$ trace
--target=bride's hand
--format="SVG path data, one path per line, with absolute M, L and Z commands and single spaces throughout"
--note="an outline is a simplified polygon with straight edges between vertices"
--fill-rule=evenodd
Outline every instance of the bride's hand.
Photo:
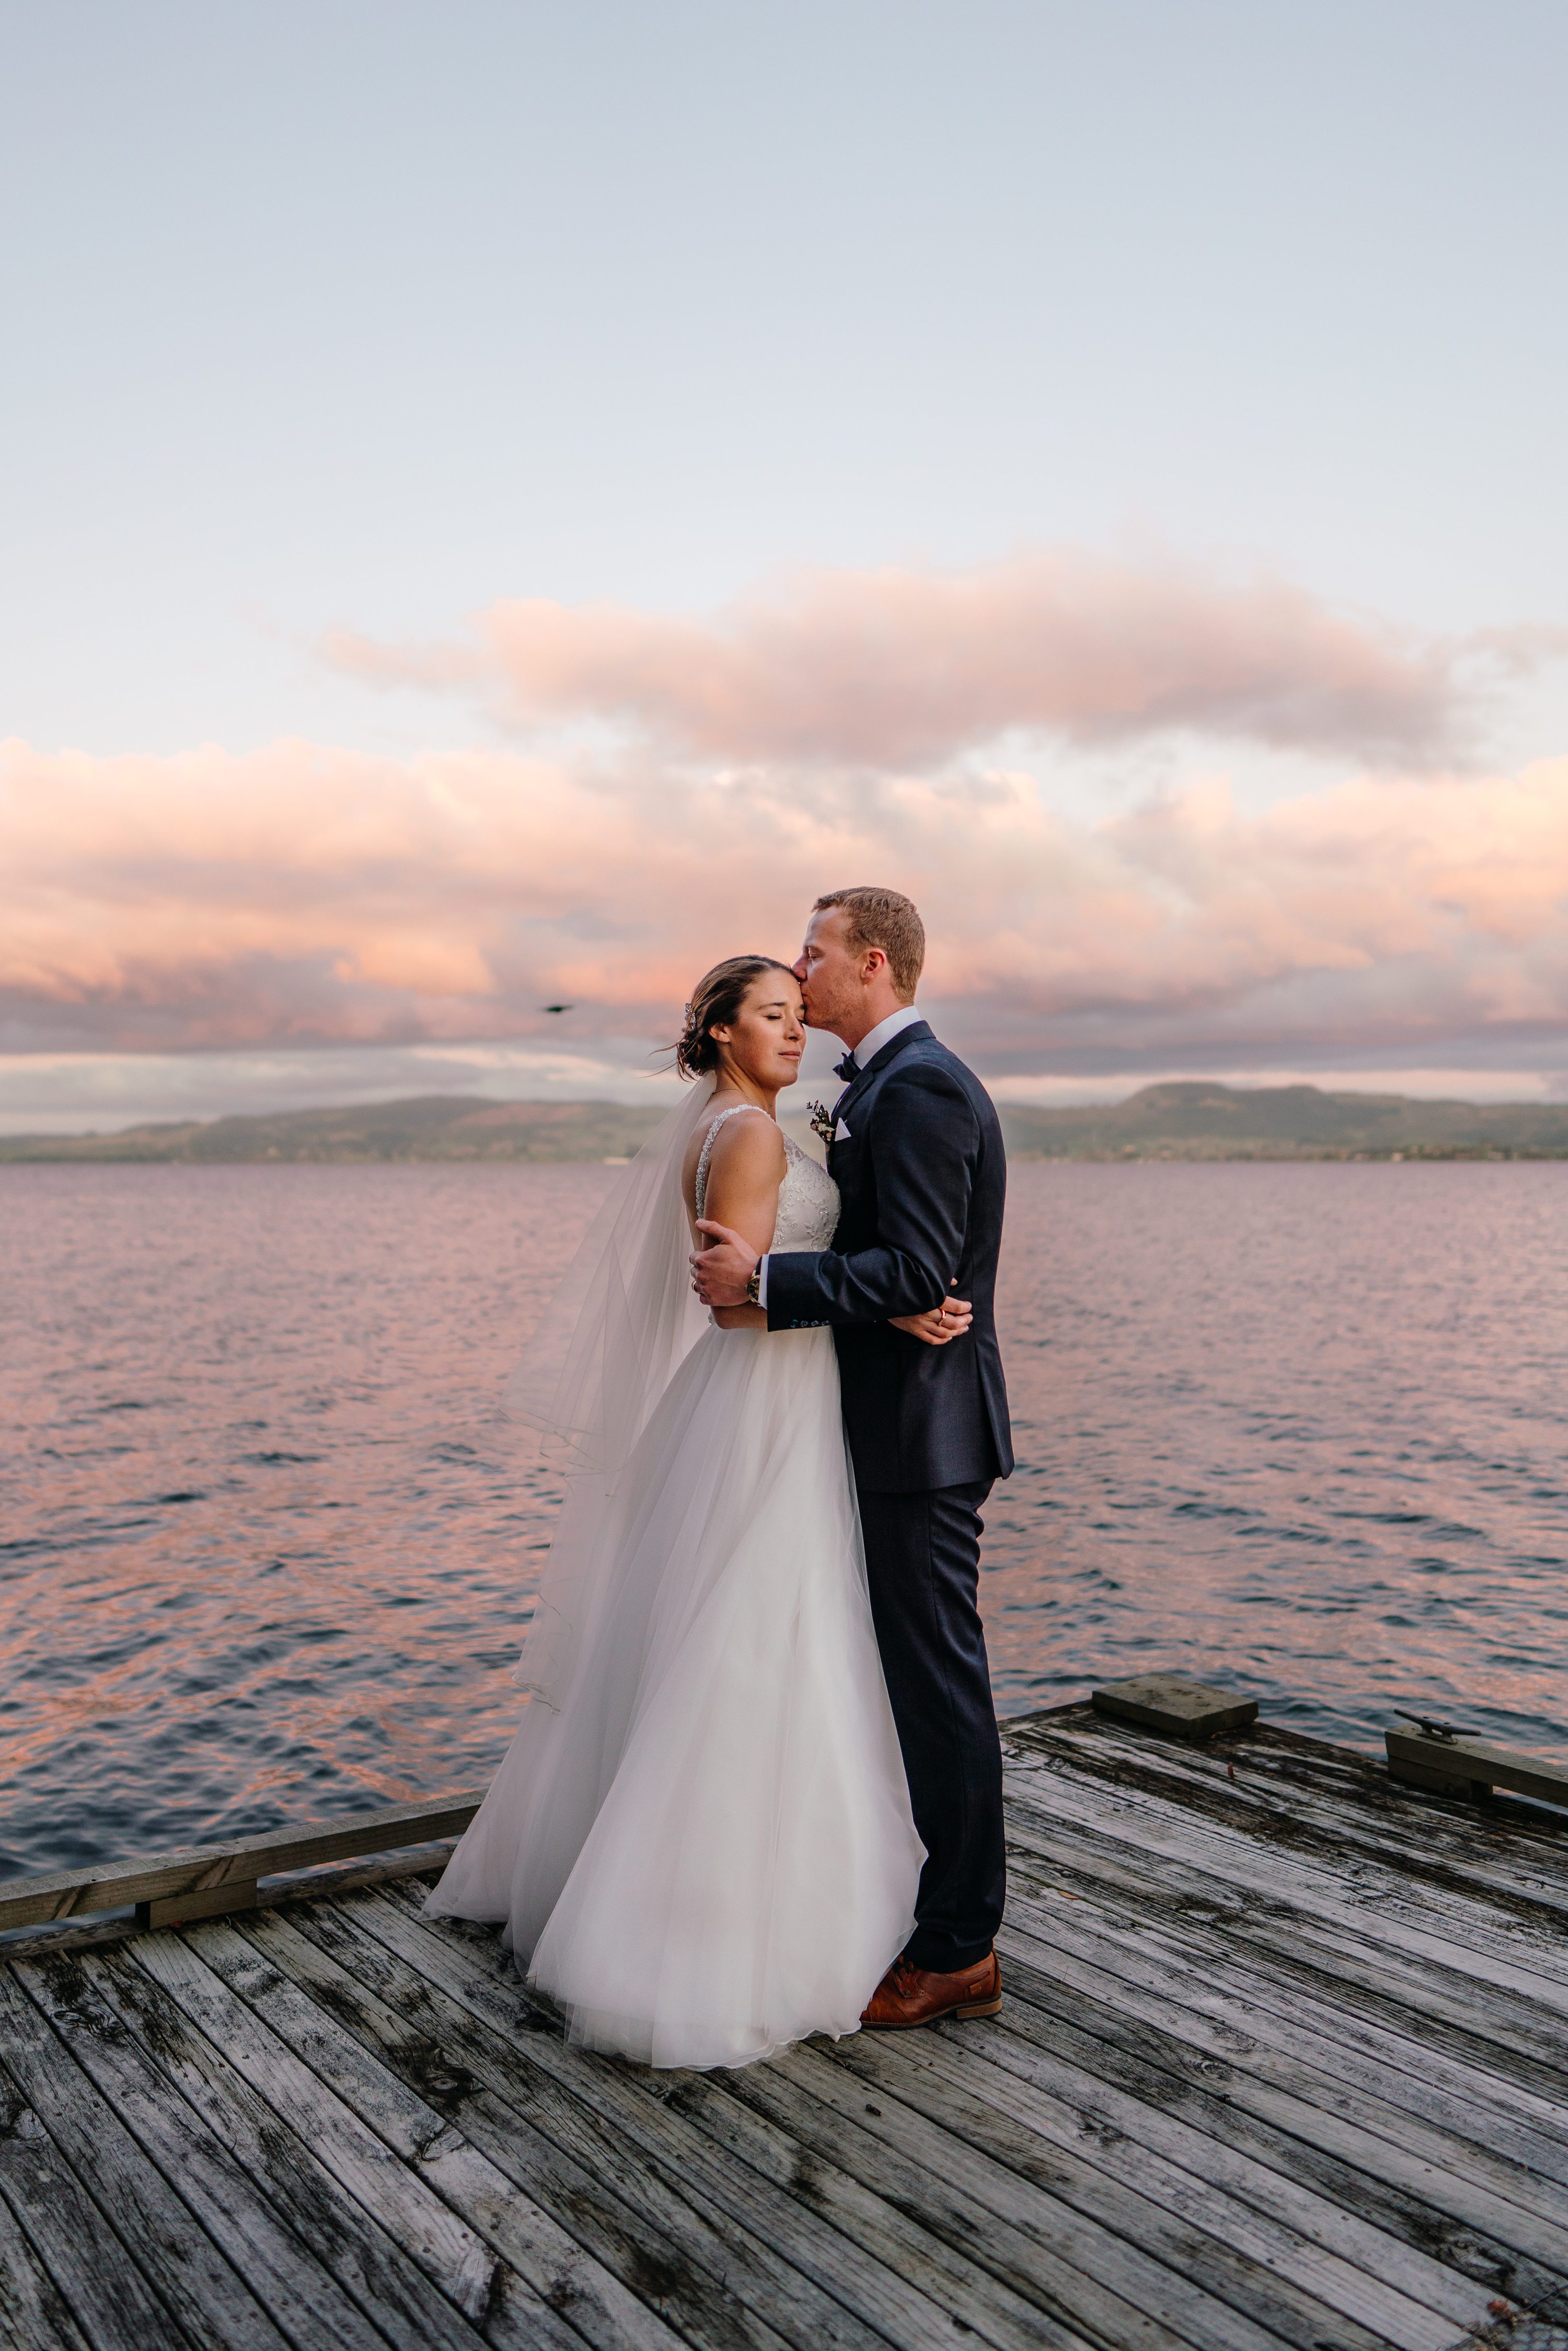
M 891 1319 L 893 1326 L 928 1344 L 940 1346 L 968 1333 L 973 1319 L 972 1306 L 969 1301 L 948 1297 L 939 1307 L 920 1314 Z

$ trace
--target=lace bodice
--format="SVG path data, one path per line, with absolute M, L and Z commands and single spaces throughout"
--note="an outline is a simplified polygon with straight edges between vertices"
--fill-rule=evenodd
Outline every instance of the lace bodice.
M 788 1164 L 779 1188 L 778 1216 L 772 1248 L 777 1250 L 819 1251 L 827 1249 L 832 1238 L 840 1215 L 840 1192 L 826 1170 L 781 1132 Z M 715 1136 L 727 1119 L 757 1106 L 742 1103 L 720 1112 L 707 1129 L 695 1171 L 694 1189 L 696 1217 L 705 1215 L 708 1166 Z

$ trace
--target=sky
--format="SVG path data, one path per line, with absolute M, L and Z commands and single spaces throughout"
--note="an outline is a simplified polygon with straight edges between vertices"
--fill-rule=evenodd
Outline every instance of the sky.
M 102 0 L 49 11 L 0 0 L 0 1128 L 62 1129 L 442 1091 L 642 1099 L 696 976 L 741 948 L 791 954 L 819 890 L 877 881 L 915 896 L 931 936 L 922 1008 L 1003 1097 L 1111 1098 L 1169 1075 L 1529 1099 L 1568 1092 L 1568 145 L 1561 132 L 1568 19 L 1557 0 L 1073 0 L 707 5 Z

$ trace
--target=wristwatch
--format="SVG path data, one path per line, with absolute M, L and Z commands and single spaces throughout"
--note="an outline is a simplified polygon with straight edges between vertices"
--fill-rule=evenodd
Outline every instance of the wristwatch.
M 754 1267 L 747 1283 L 746 1295 L 746 1302 L 756 1307 L 760 1305 L 761 1259 Z

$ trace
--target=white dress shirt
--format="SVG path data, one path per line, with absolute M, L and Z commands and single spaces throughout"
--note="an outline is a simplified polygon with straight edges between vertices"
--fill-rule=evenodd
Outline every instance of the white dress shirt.
M 852 1050 L 857 1066 L 857 1073 L 863 1071 L 876 1053 L 904 1029 L 925 1017 L 913 1004 L 900 1008 L 873 1027 Z M 767 1302 L 768 1259 L 765 1254 L 759 1261 L 758 1303 L 766 1310 Z M 847 1135 L 847 1127 L 840 1132 Z
M 876 1053 L 894 1037 L 925 1016 L 912 1004 L 900 1008 L 875 1026 L 852 1050 L 858 1071 L 863 1071 Z

